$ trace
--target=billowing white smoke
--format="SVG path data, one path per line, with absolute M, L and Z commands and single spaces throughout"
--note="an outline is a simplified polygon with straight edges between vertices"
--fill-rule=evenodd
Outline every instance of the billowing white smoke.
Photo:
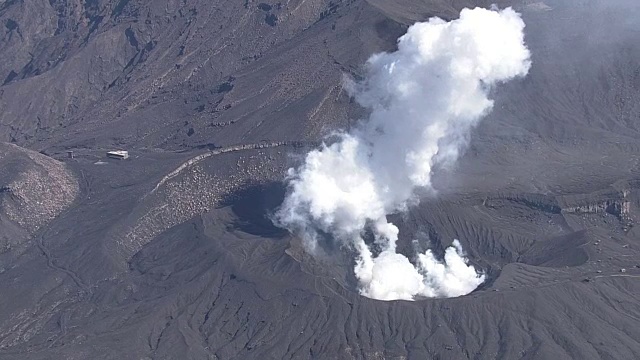
M 530 66 L 529 52 L 524 43 L 523 22 L 518 14 L 510 8 L 500 11 L 477 8 L 462 10 L 459 19 L 447 22 L 437 18 L 411 26 L 398 42 L 398 51 L 376 54 L 369 59 L 366 79 L 362 82 L 348 84 L 352 94 L 361 105 L 371 110 L 370 117 L 352 132 L 339 135 L 339 141 L 309 153 L 301 168 L 289 170 L 289 192 L 277 215 L 279 224 L 304 235 L 309 252 L 313 253 L 319 241 L 319 233 L 330 235 L 358 253 L 354 272 L 360 283 L 362 295 L 381 300 L 412 299 L 418 296 L 435 297 L 450 297 L 464 295 L 475 289 L 485 279 L 466 260 L 457 240 L 447 249 L 443 260 L 437 260 L 430 251 L 417 255 L 413 263 L 405 256 L 396 252 L 398 228 L 386 219 L 387 214 L 405 210 L 408 204 L 416 202 L 415 193 L 416 188 L 429 188 L 433 165 L 454 161 L 465 144 L 470 130 L 491 108 L 493 103 L 486 95 L 492 85 L 527 73 Z M 375 239 L 373 244 L 366 244 L 362 235 L 368 231 Z

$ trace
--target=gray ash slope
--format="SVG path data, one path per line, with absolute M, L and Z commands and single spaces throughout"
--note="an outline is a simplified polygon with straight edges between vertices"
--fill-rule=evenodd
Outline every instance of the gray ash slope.
M 435 182 L 441 194 L 397 218 L 401 231 L 400 248 L 410 254 L 413 238 L 440 251 L 458 237 L 474 263 L 486 271 L 490 280 L 474 293 L 460 298 L 381 302 L 358 296 L 347 260 L 337 257 L 320 261 L 304 254 L 298 240 L 271 225 L 266 215 L 283 199 L 283 171 L 333 128 L 347 127 L 362 114 L 339 86 L 343 72 L 358 76 L 367 57 L 373 52 L 391 49 L 408 24 L 437 14 L 448 19 L 473 2 L 361 1 L 221 2 L 179 1 L 8 1 L 0 2 L 0 18 L 4 24 L 0 68 L 0 139 L 15 145 L 0 145 L 0 239 L 4 244 L 0 254 L 0 359 L 92 358 L 213 359 L 343 358 L 348 359 L 443 359 L 546 358 L 633 359 L 640 357 L 640 247 L 636 225 L 640 207 L 638 108 L 640 89 L 637 5 L 577 2 L 516 4 L 523 13 L 534 64 L 528 77 L 497 90 L 495 111 L 473 132 L 468 150 L 455 169 L 437 171 Z M 22 199 L 50 199 L 36 222 L 28 222 L 34 212 L 19 214 L 6 210 Z M 78 190 L 63 203 L 37 186 L 15 187 L 23 179 Z M 131 161 L 104 161 L 103 151 L 114 146 L 131 149 Z M 74 149 L 76 160 L 64 159 L 66 149 Z

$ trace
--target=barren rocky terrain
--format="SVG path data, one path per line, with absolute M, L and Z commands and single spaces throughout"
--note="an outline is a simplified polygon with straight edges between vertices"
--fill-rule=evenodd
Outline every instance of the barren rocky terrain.
M 455 166 L 434 170 L 433 182 L 438 194 L 428 194 L 405 214 L 389 214 L 402 231 L 398 249 L 409 254 L 416 243 L 441 255 L 454 238 L 460 240 L 471 262 L 488 276 L 476 291 L 458 298 L 383 302 L 359 296 L 349 257 L 314 258 L 305 252 L 298 237 L 272 225 L 271 216 L 285 195 L 285 172 L 333 131 L 351 127 L 366 114 L 343 89 L 343 76 L 361 77 L 366 59 L 375 52 L 395 50 L 396 40 L 412 23 L 436 16 L 453 20 L 464 6 L 491 6 L 491 2 L 464 0 L 293 0 L 287 1 L 203 0 L 0 0 L 0 359 L 636 359 L 640 357 L 640 113 L 640 6 L 631 1 L 500 1 L 521 11 L 533 64 L 527 76 L 494 89 L 495 108 L 471 133 L 468 147 Z M 105 151 L 119 148 L 130 151 L 128 160 L 106 159 Z

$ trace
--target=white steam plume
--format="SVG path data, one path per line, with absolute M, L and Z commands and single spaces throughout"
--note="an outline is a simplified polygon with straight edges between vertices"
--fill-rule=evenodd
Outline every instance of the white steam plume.
M 524 43 L 523 22 L 518 14 L 510 8 L 500 11 L 478 8 L 462 10 L 459 19 L 447 22 L 437 18 L 411 26 L 406 34 L 399 39 L 397 52 L 375 54 L 369 59 L 366 79 L 360 83 L 350 83 L 351 93 L 361 105 L 371 110 L 370 118 L 348 134 L 341 134 L 339 141 L 309 153 L 301 168 L 289 170 L 289 192 L 277 214 L 279 225 L 303 234 L 309 251 L 313 253 L 321 233 L 328 234 L 358 252 L 354 272 L 359 281 L 361 295 L 382 300 L 461 296 L 474 290 L 485 279 L 467 261 L 457 240 L 446 250 L 444 259 L 440 262 L 430 251 L 417 255 L 413 262 L 395 250 L 399 229 L 385 218 L 387 214 L 405 210 L 410 202 L 415 202 L 415 189 L 429 188 L 433 165 L 455 161 L 471 129 L 491 108 L 493 103 L 486 95 L 492 85 L 526 74 L 530 66 L 529 52 Z M 373 234 L 374 244 L 365 243 L 363 236 L 366 230 Z

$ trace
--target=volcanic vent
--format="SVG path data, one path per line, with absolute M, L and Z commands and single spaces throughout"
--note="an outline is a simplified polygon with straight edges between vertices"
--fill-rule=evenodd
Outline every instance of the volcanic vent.
M 387 215 L 406 211 L 408 207 L 419 202 L 417 191 L 435 193 L 431 183 L 433 169 L 453 164 L 466 143 L 471 129 L 491 110 L 493 103 L 488 97 L 491 87 L 507 80 L 526 75 L 530 67 L 529 52 L 524 43 L 524 24 L 518 13 L 509 8 L 503 10 L 463 9 L 459 19 L 447 22 L 435 17 L 424 23 L 414 24 L 398 41 L 398 51 L 376 54 L 368 60 L 366 78 L 361 81 L 346 80 L 346 86 L 358 103 L 370 111 L 368 119 L 362 121 L 354 130 L 337 134 L 337 141 L 307 154 L 304 165 L 289 171 L 289 192 L 277 215 L 278 224 L 303 235 L 306 250 L 312 254 L 322 252 L 320 244 L 331 240 L 356 253 L 354 271 L 362 295 L 380 300 L 411 299 L 418 297 L 454 297 L 469 293 L 484 281 L 484 275 L 467 263 L 461 244 L 456 240 L 445 250 L 443 259 L 437 258 L 431 250 L 417 253 L 412 260 L 397 251 L 398 227 L 387 220 Z M 373 241 L 364 241 L 367 236 Z

